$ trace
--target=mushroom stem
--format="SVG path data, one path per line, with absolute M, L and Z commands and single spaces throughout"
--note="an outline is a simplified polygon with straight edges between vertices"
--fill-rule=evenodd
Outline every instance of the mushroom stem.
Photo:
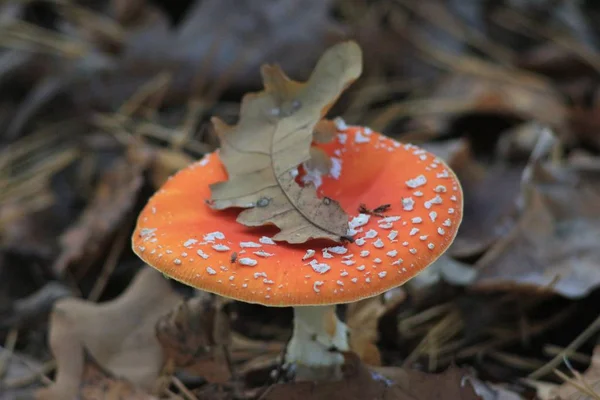
M 297 380 L 329 380 L 341 377 L 341 366 L 344 360 L 342 355 L 334 350 L 347 351 L 349 347 L 348 340 L 348 327 L 338 319 L 335 313 L 335 304 L 325 306 L 302 306 L 294 307 L 294 317 L 293 334 L 287 348 L 286 361 L 295 365 L 295 375 Z

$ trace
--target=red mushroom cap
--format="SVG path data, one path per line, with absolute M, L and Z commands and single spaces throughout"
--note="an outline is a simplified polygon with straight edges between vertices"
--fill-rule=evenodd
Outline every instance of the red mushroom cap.
M 133 237 L 133 249 L 145 262 L 172 278 L 193 287 L 245 302 L 276 306 L 324 305 L 351 302 L 376 295 L 406 282 L 437 259 L 450 245 L 455 237 L 462 218 L 463 206 L 462 190 L 456 176 L 445 163 L 434 155 L 412 144 L 402 144 L 366 128 L 341 126 L 335 139 L 330 143 L 317 145 L 333 158 L 330 174 L 320 176 L 313 173 L 300 174 L 298 179 L 313 181 L 318 187 L 319 195 L 336 199 L 351 217 L 350 225 L 354 243 L 334 244 L 322 241 L 312 241 L 301 245 L 275 242 L 269 238 L 278 231 L 272 227 L 246 227 L 235 221 L 239 210 L 215 211 L 204 202 L 211 197 L 209 185 L 228 179 L 217 152 L 210 154 L 174 175 L 150 200 L 141 213 Z M 384 217 L 358 213 L 361 203 L 372 209 L 385 204 L 391 204 Z

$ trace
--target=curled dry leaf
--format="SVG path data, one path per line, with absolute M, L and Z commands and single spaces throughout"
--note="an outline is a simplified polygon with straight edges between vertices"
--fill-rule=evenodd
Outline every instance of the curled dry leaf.
M 61 251 L 52 268 L 57 274 L 61 274 L 73 263 L 81 260 L 85 257 L 94 257 L 101 249 L 104 242 L 119 226 L 125 216 L 130 212 L 136 201 L 137 195 L 143 184 L 144 180 L 143 174 L 151 158 L 149 153 L 142 150 L 132 152 L 129 157 L 117 161 L 101 178 L 93 198 L 79 218 L 60 238 Z
M 238 215 L 238 222 L 248 226 L 276 225 L 281 231 L 272 239 L 292 243 L 302 243 L 314 238 L 323 238 L 339 241 L 347 235 L 348 216 L 337 202 L 327 198 L 319 199 L 313 185 L 302 187 L 295 181 L 298 166 L 311 159 L 310 151 L 314 128 L 344 89 L 360 75 L 362 67 L 361 50 L 355 42 L 346 42 L 330 48 L 318 62 L 309 80 L 305 83 L 296 82 L 289 79 L 278 66 L 263 66 L 262 71 L 265 88 L 263 92 L 246 95 L 242 101 L 239 124 L 230 127 L 216 117 L 213 121 L 221 143 L 220 157 L 228 173 L 228 181 L 211 185 L 211 206 L 219 210 L 234 207 L 247 208 Z
M 600 238 L 600 193 L 598 189 L 600 180 L 600 162 L 593 165 L 578 165 L 554 166 L 537 162 L 533 166 L 530 180 L 525 188 L 525 208 L 516 226 L 492 247 L 475 266 L 480 269 L 478 277 L 473 286 L 477 288 L 492 288 L 522 286 L 552 290 L 566 297 L 577 298 L 584 296 L 600 284 L 600 251 L 598 245 Z
M 343 367 L 343 379 L 339 381 L 317 383 L 311 382 L 302 382 L 274 385 L 260 398 L 266 400 L 284 399 L 291 400 L 301 399 L 312 400 L 402 400 L 429 399 L 469 400 L 479 399 L 470 383 L 464 383 L 465 372 L 457 368 L 452 368 L 442 374 L 431 374 L 392 367 L 368 369 L 355 353 L 344 353 L 345 363 Z M 381 369 L 384 373 L 376 372 Z
M 172 290 L 168 281 L 159 273 L 147 268 L 139 272 L 129 287 L 120 297 L 102 304 L 96 304 L 83 300 L 70 298 L 61 300 L 56 303 L 50 321 L 50 347 L 57 363 L 57 374 L 54 384 L 38 391 L 38 398 L 47 400 L 76 398 L 80 391 L 85 364 L 84 352 L 88 351 L 103 368 L 144 390 L 149 390 L 158 376 L 163 364 L 163 355 L 161 347 L 155 335 L 154 327 L 159 318 L 167 313 L 181 301 L 181 297 Z
M 157 337 L 162 346 L 168 364 L 195 375 L 201 376 L 210 382 L 223 383 L 228 381 L 231 375 L 227 365 L 224 346 L 228 346 L 231 340 L 229 322 L 221 307 L 212 297 L 206 296 L 183 301 L 175 310 L 160 319 L 156 326 Z

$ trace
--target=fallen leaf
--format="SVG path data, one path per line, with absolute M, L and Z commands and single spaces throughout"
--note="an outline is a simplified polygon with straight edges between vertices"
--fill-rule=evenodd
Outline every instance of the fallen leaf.
M 108 371 L 104 369 L 90 356 L 86 353 L 79 392 L 80 390 L 80 400 L 98 400 L 102 399 L 109 400 L 157 400 L 158 398 L 147 393 L 134 385 L 125 379 L 116 377 Z
M 576 383 L 581 387 L 586 387 L 597 395 L 592 397 L 590 393 L 586 393 L 569 382 L 565 382 L 561 385 L 537 381 L 527 381 L 536 387 L 538 396 L 542 400 L 592 400 L 597 399 L 600 392 L 600 346 L 595 346 L 591 364 L 586 371 L 580 375 L 581 380 L 573 378 Z M 566 373 L 567 376 L 573 375 Z
M 377 340 L 379 339 L 378 326 L 380 318 L 400 304 L 406 299 L 406 293 L 401 287 L 390 290 L 382 295 L 376 296 L 348 304 L 346 315 L 346 323 L 350 331 L 349 344 L 352 351 L 357 354 L 364 363 L 376 366 L 381 365 L 381 356 L 376 344 Z
M 260 399 L 269 400 L 281 399 L 294 400 L 298 399 L 315 400 L 332 400 L 336 399 L 353 400 L 413 400 L 417 399 L 422 400 L 446 399 L 453 400 L 475 400 L 479 399 L 471 385 L 462 383 L 466 373 L 458 368 L 452 368 L 442 374 L 432 374 L 390 367 L 369 369 L 363 364 L 355 353 L 344 353 L 345 363 L 343 367 L 343 379 L 339 381 L 327 382 L 301 382 L 272 385 Z M 386 373 L 378 372 L 380 369 Z M 392 379 L 387 374 L 391 375 Z
M 228 381 L 231 376 L 227 363 L 224 346 L 228 346 L 231 342 L 229 325 L 227 317 L 215 299 L 209 296 L 193 298 L 182 303 L 170 313 L 159 319 L 156 328 L 157 337 L 162 346 L 167 363 L 171 362 L 174 367 L 204 378 L 210 382 L 223 383 Z
M 60 275 L 72 264 L 83 259 L 93 259 L 95 254 L 102 249 L 102 245 L 109 236 L 116 231 L 123 219 L 134 207 L 138 193 L 144 182 L 143 174 L 150 160 L 150 156 L 143 151 L 138 152 L 132 151 L 130 157 L 119 160 L 102 176 L 92 200 L 78 219 L 60 238 L 61 252 L 52 267 L 55 272 Z
M 242 103 L 239 124 L 230 127 L 218 119 L 212 120 L 221 141 L 220 157 L 228 173 L 230 180 L 211 185 L 211 207 L 221 210 L 232 207 L 247 208 L 239 214 L 237 221 L 247 226 L 258 226 L 273 224 L 282 229 L 272 240 L 300 243 L 316 238 L 326 238 L 336 241 L 347 235 L 348 216 L 337 202 L 327 198 L 319 199 L 313 185 L 302 187 L 295 181 L 298 166 L 311 159 L 310 151 L 314 128 L 344 89 L 360 75 L 362 66 L 361 51 L 355 42 L 345 42 L 328 50 L 320 60 L 306 84 L 290 80 L 278 66 L 265 66 L 261 69 L 266 91 L 245 96 Z
M 124 379 L 143 390 L 151 389 L 163 365 L 164 357 L 160 344 L 155 335 L 154 327 L 160 317 L 167 313 L 181 301 L 181 297 L 172 290 L 168 281 L 159 273 L 149 268 L 144 268 L 136 276 L 126 291 L 119 298 L 100 304 L 95 304 L 84 300 L 71 298 L 58 301 L 51 316 L 49 332 L 50 348 L 56 360 L 58 369 L 55 383 L 39 391 L 37 396 L 41 399 L 70 399 L 76 397 L 80 390 L 85 364 L 84 352 L 88 350 L 101 367 Z
M 454 153 L 449 163 L 457 175 L 463 189 L 465 201 L 463 220 L 456 238 L 449 250 L 449 254 L 455 257 L 470 257 L 481 253 L 486 250 L 502 236 L 513 224 L 513 214 L 515 207 L 515 199 L 520 191 L 521 176 L 523 168 L 503 161 L 484 163 L 476 160 L 470 147 L 465 141 L 461 150 Z
M 457 115 L 469 113 L 490 113 L 511 116 L 521 119 L 538 121 L 561 131 L 565 128 L 567 112 L 558 93 L 546 80 L 536 78 L 532 76 L 515 72 L 485 76 L 483 70 L 481 75 L 461 73 L 450 75 L 430 95 L 431 99 L 430 103 L 424 104 L 420 107 L 422 113 L 430 108 L 434 111 L 438 109 L 448 112 L 427 112 L 413 119 L 412 125 L 416 128 L 439 133 L 448 132 Z
M 600 252 L 597 244 L 600 239 L 600 194 L 598 190 L 600 177 L 600 164 L 579 166 L 574 164 L 554 166 L 549 163 L 544 164 L 536 163 L 533 168 L 531 180 L 527 187 L 525 208 L 517 224 L 482 257 L 476 265 L 480 272 L 472 287 L 483 289 L 518 286 L 550 290 L 570 298 L 579 298 L 586 295 L 600 284 L 600 274 L 598 268 L 600 261 Z

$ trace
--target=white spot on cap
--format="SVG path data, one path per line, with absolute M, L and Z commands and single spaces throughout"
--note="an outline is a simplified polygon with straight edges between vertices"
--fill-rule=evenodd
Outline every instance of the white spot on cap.
M 366 242 L 365 239 L 361 238 L 359 238 L 355 240 L 355 244 L 359 246 L 363 246 Z
M 437 212 L 433 211 L 429 213 L 429 216 L 432 222 L 435 222 L 437 217 Z
M 450 219 L 446 219 L 443 223 L 444 226 L 449 227 L 451 226 L 451 221 Z
M 342 270 L 340 274 L 340 276 L 344 277 L 349 275 L 349 274 L 346 270 Z
M 434 190 L 436 193 L 445 193 L 447 191 L 446 187 L 442 185 L 439 185 L 435 187 Z
M 416 248 L 413 248 L 409 249 L 409 251 L 411 254 L 415 254 L 417 253 L 417 249 Z
M 408 198 L 403 198 L 402 201 L 403 209 L 406 211 L 412 211 L 414 208 L 415 201 L 410 197 L 406 197 Z
M 205 253 L 201 250 L 199 248 L 196 253 L 201 257 L 204 259 L 208 259 L 209 257 L 209 255 Z
M 364 250 L 360 252 L 360 256 L 362 257 L 366 257 L 371 253 L 368 250 Z
M 240 247 L 245 248 L 258 248 L 263 246 L 261 244 L 250 241 L 246 242 L 240 242 Z
M 451 201 L 457 201 L 457 197 L 454 195 L 453 194 L 450 198 Z
M 339 179 L 341 175 L 342 167 L 342 160 L 338 158 L 332 157 L 330 159 L 332 164 L 329 173 L 334 179 Z
M 260 243 L 265 244 L 275 245 L 276 243 L 270 238 L 266 236 L 262 236 L 259 240 Z
M 327 251 L 327 249 L 322 249 L 322 254 L 323 258 L 330 259 L 334 257 L 332 254 Z
M 382 260 L 380 258 L 376 258 L 372 261 L 377 264 L 383 263 L 382 262 Z
M 183 246 L 187 248 L 189 248 L 194 244 L 198 242 L 196 239 L 188 239 L 188 240 L 184 242 Z
M 429 235 L 423 235 L 418 238 L 423 241 L 427 240 L 428 236 Z
M 267 274 L 264 272 L 255 272 L 253 275 L 255 279 L 261 278 L 259 277 L 267 278 Z
M 448 170 L 445 169 L 441 172 L 443 173 L 439 173 L 435 176 L 437 176 L 437 178 L 449 178 L 450 175 L 449 174 Z
M 416 191 L 412 194 L 417 197 L 421 197 L 423 196 L 423 192 L 421 191 Z
M 439 227 L 438 228 L 437 230 L 438 234 L 443 235 L 445 234 L 445 230 L 443 228 Z
M 222 232 L 216 231 L 215 232 L 209 233 L 203 236 L 203 240 L 206 242 L 213 242 L 217 239 L 221 240 L 225 239 L 225 235 Z
M 375 238 L 378 234 L 377 230 L 371 229 L 365 233 L 365 238 L 370 239 Z
M 387 254 L 387 256 L 391 257 L 395 257 L 398 253 L 398 251 L 396 250 L 391 250 L 393 251 L 389 251 L 385 254 Z
M 313 284 L 313 290 L 317 293 L 321 292 L 320 291 L 319 287 L 323 285 L 325 283 L 322 281 L 315 281 Z
M 333 121 L 335 125 L 337 130 L 344 131 L 348 129 L 348 127 L 344 120 L 340 117 L 336 117 Z
M 320 274 L 321 274 L 325 273 L 331 269 L 329 265 L 324 263 L 320 263 L 316 260 L 312 260 L 309 264 L 314 271 Z
M 140 231 L 139 236 L 143 238 L 149 237 L 153 235 L 157 230 L 157 228 L 142 228 Z
M 358 279 L 359 278 L 354 277 L 356 278 L 352 278 L 351 281 L 353 283 L 357 283 Z
M 350 228 L 354 229 L 365 225 L 369 222 L 370 218 L 369 214 L 360 213 L 358 216 L 352 218 L 352 219 L 349 223 Z
M 206 268 L 207 273 L 211 275 L 215 275 L 217 272 L 213 268 L 209 267 Z
M 353 260 L 350 259 L 346 260 L 342 260 L 341 262 L 344 264 L 349 266 L 354 264 L 357 263 Z
M 410 188 L 416 188 L 424 185 L 428 182 L 427 181 L 426 177 L 424 175 L 420 175 L 415 178 L 407 181 L 406 180 L 406 185 Z
M 245 266 L 256 266 L 258 263 L 258 261 L 254 259 L 246 257 L 238 259 L 238 263 Z
M 401 217 L 399 216 L 389 216 L 384 218 L 383 218 L 378 221 L 378 223 L 388 223 L 395 222 L 401 219 Z
M 391 229 L 393 227 L 393 223 L 385 223 L 383 224 L 378 224 L 379 228 L 386 229 Z
M 145 251 L 145 247 L 144 246 L 140 246 L 137 248 L 141 251 L 139 252 L 144 252 Z
M 254 252 L 254 254 L 265 258 L 270 257 L 274 255 L 274 253 L 269 253 L 263 250 L 259 250 L 259 251 Z
M 427 247 L 432 250 L 436 247 L 435 246 L 433 243 L 428 243 Z
M 377 241 L 375 241 L 373 245 L 377 248 L 383 248 L 384 246 L 384 244 L 382 240 L 381 239 L 377 239 Z
M 396 261 L 392 262 L 393 267 L 394 266 L 401 265 L 403 263 L 403 259 L 401 258 L 397 259 Z
M 312 249 L 308 249 L 305 254 L 302 258 L 302 260 L 306 260 L 314 256 L 316 252 Z
M 412 228 L 409 234 L 411 236 L 412 236 L 416 235 L 419 231 L 419 229 L 417 228 Z
M 411 222 L 417 224 L 422 223 L 422 218 L 420 217 L 415 217 L 411 219 Z
M 344 284 L 341 280 L 337 280 L 336 283 L 341 286 L 344 286 Z
M 365 270 L 366 266 L 365 268 L 365 265 L 361 265 L 357 267 L 357 270 L 361 271 Z
M 339 139 L 340 144 L 345 144 L 347 140 L 347 134 L 340 133 L 337 135 L 338 141 Z
M 398 231 L 393 230 L 387 235 L 388 239 L 392 241 L 396 239 L 398 235 Z
M 455 211 L 454 208 L 449 208 L 448 210 L 448 214 L 454 214 Z
M 183 262 L 179 259 L 177 258 L 173 260 L 174 264 L 179 265 L 183 264 L 181 263 Z
M 213 245 L 212 248 L 217 251 L 222 252 L 230 250 L 231 249 L 227 246 L 222 244 L 215 244 L 217 245 Z
M 355 134 L 355 143 L 361 144 L 370 142 L 370 137 L 367 135 L 363 135 L 363 134 L 359 129 Z
M 387 274 L 387 272 L 386 271 L 382 271 L 378 273 L 378 275 L 380 278 L 384 278 Z
M 335 247 L 331 247 L 324 249 L 324 251 L 326 250 L 332 253 L 340 255 L 344 254 L 348 251 L 346 247 L 342 246 L 333 246 Z

